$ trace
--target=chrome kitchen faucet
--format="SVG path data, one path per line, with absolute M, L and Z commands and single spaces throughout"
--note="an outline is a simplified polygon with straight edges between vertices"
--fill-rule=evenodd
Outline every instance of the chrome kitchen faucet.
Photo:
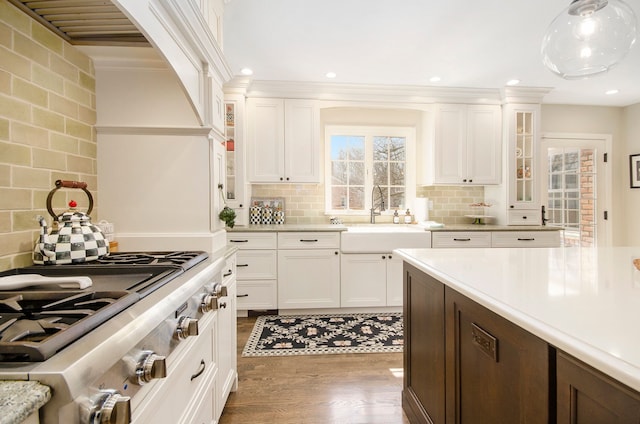
M 385 209 L 384 199 L 384 195 L 379 185 L 375 185 L 372 190 L 371 200 L 372 202 L 372 206 L 370 210 L 370 223 L 375 225 L 375 216 L 380 215 Z M 376 209 L 375 202 L 375 192 L 376 186 L 380 194 L 380 198 L 379 211 L 377 212 L 374 210 Z

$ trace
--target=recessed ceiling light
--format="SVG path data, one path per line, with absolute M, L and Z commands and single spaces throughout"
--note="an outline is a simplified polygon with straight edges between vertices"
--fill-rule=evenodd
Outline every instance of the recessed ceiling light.
M 616 94 L 620 91 L 617 89 L 610 89 L 605 92 L 605 94 L 610 95 Z
M 520 82 L 520 80 L 516 79 L 512 79 L 508 81 L 507 81 L 506 85 L 509 86 L 514 86 L 519 84 Z
M 328 78 L 331 78 L 332 79 L 337 77 L 337 74 L 334 72 L 328 72 L 324 75 Z
M 248 76 L 253 74 L 253 73 L 252 69 L 248 68 L 242 68 L 240 72 L 241 72 L 242 75 L 244 75 Z
M 434 76 L 430 78 L 429 81 L 433 83 L 438 82 L 442 81 L 441 80 L 441 78 L 437 76 Z

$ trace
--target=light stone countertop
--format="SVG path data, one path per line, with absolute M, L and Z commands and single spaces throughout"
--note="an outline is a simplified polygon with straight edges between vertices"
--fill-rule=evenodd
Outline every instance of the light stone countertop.
M 428 228 L 428 230 L 433 232 L 452 231 L 528 231 L 560 231 L 562 228 L 547 226 L 510 226 L 487 224 L 450 224 L 443 227 Z
M 258 225 L 236 226 L 233 228 L 226 228 L 226 231 L 231 233 L 236 232 L 328 232 L 343 231 L 347 230 L 347 226 L 340 224 L 282 224 L 280 225 Z
M 425 249 L 401 249 L 394 252 L 413 265 L 457 291 L 542 339 L 634 389 L 640 392 L 640 339 L 637 334 L 640 320 L 640 272 L 633 266 L 633 259 L 640 258 L 640 247 L 586 248 L 574 247 L 555 248 Z
M 395 224 L 387 223 L 372 224 L 364 223 L 347 223 L 345 224 L 293 224 L 271 225 L 258 225 L 236 226 L 233 228 L 226 228 L 226 231 L 231 233 L 238 232 L 312 232 L 347 231 L 349 226 L 355 226 L 359 227 L 366 226 L 392 226 Z M 433 232 L 440 231 L 558 231 L 562 228 L 547 226 L 508 226 L 485 224 L 450 224 L 442 227 L 428 228 L 424 230 Z M 405 226 L 409 224 L 396 224 L 400 226 Z M 419 224 L 411 224 L 417 227 Z
M 12 381 L 4 380 L 0 382 L 0 424 L 18 424 L 22 422 L 44 405 L 51 399 L 51 392 L 50 388 L 35 381 Z

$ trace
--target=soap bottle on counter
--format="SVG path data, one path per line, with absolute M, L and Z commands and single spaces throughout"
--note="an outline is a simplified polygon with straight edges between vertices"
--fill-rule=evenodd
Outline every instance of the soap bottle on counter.
M 412 221 L 412 217 L 409 209 L 407 209 L 406 212 L 404 219 L 404 223 L 407 224 L 411 224 Z
M 396 209 L 393 215 L 393 223 L 395 224 L 399 224 L 400 222 L 400 218 L 397 209 Z

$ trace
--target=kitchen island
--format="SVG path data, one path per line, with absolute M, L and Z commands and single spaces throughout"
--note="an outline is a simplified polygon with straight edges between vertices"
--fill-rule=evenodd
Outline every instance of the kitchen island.
M 553 421 L 564 422 L 566 414 L 584 413 L 575 399 L 593 398 L 600 401 L 608 416 L 617 415 L 621 405 L 602 397 L 601 393 L 622 393 L 625 414 L 635 423 L 640 419 L 640 347 L 636 325 L 640 320 L 640 272 L 634 267 L 633 259 L 640 258 L 640 247 L 623 248 L 457 249 L 403 249 L 395 251 L 405 262 L 405 322 L 407 326 L 405 357 L 405 378 L 412 378 L 411 366 L 420 363 L 413 355 L 428 355 L 421 361 L 434 360 L 442 365 L 443 371 L 438 368 L 419 370 L 424 378 L 434 380 L 431 386 L 417 389 L 422 393 L 438 393 L 430 399 L 438 399 L 431 407 L 420 405 L 435 423 L 440 422 L 434 415 L 449 422 L 451 415 L 464 418 L 471 393 L 500 391 L 499 387 L 494 390 L 489 382 L 501 387 L 500 370 L 485 375 L 482 363 L 475 353 L 490 360 L 490 367 L 514 363 L 519 367 L 509 371 L 507 393 L 517 399 L 497 399 L 502 405 L 512 403 L 521 407 L 515 413 L 521 413 L 530 406 L 533 390 L 526 392 L 528 384 L 538 384 L 546 393 L 546 399 L 538 403 L 537 412 Z M 577 373 L 586 375 L 598 385 L 605 382 L 607 391 L 592 390 L 595 385 L 570 381 Z M 433 351 L 420 350 L 420 336 L 425 333 L 433 346 L 441 345 Z M 405 381 L 404 401 L 416 400 L 410 381 Z M 595 422 L 596 412 L 590 421 L 583 421 L 586 414 L 571 422 Z M 424 285 L 425 289 L 416 290 L 411 281 Z M 411 294 L 425 296 L 426 300 L 411 298 Z M 410 322 L 412 318 L 423 317 L 422 322 Z M 463 385 L 475 384 L 471 391 Z M 537 422 L 526 418 L 519 422 Z M 425 330 L 416 334 L 416 328 Z

